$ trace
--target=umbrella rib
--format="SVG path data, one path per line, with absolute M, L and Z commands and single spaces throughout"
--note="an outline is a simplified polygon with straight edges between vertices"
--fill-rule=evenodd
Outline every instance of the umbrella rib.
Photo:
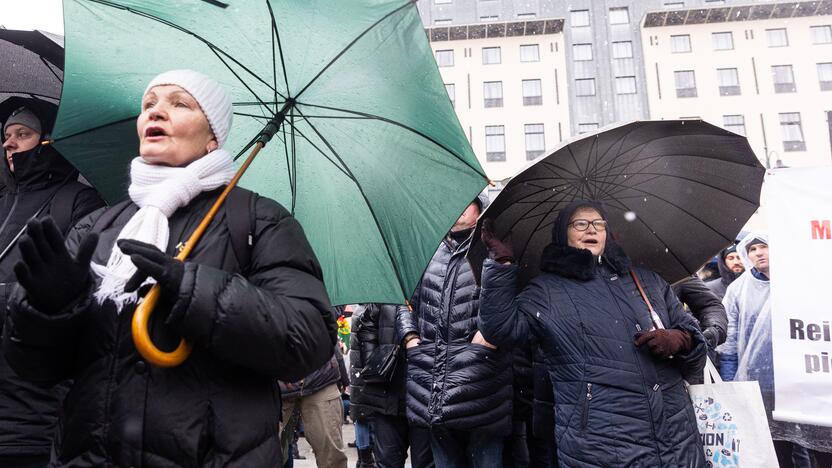
M 619 173 L 618 175 L 624 175 L 631 176 L 635 175 L 656 176 L 656 177 L 638 183 L 638 185 L 654 180 L 660 177 L 667 177 L 679 179 L 698 184 L 721 192 L 732 196 L 735 198 L 750 204 L 757 204 L 753 200 L 749 200 L 743 197 L 733 193 L 724 191 L 725 190 L 708 183 L 687 177 L 677 175 L 656 173 L 640 172 L 634 173 Z M 616 177 L 617 175 L 613 175 L 611 176 L 600 176 L 603 177 Z M 606 184 L 607 182 L 602 182 Z
M 525 203 L 525 200 L 529 198 L 544 192 L 552 190 L 552 187 L 542 187 L 534 186 L 541 189 L 525 195 L 524 195 L 516 200 L 512 200 L 512 203 Z M 566 184 L 577 191 L 577 186 L 572 183 L 569 179 L 559 178 L 560 179 L 550 178 L 545 179 L 532 179 L 535 180 L 562 180 Z M 536 202 L 529 202 L 532 203 L 538 203 Z M 522 182 L 527 182 L 526 180 Z
M 290 164 L 290 158 L 289 154 L 287 137 L 286 132 L 286 126 L 281 124 L 281 131 L 283 134 L 283 143 L 286 165 L 289 180 L 290 188 L 290 193 L 294 193 L 294 190 L 292 180 L 292 174 Z
M 135 120 L 138 118 L 138 114 L 130 117 L 116 121 L 111 122 L 87 129 L 65 136 L 58 138 L 54 138 L 54 141 L 61 141 L 90 132 L 96 131 L 102 129 L 112 126 L 118 125 L 126 122 Z
M 542 165 L 546 166 L 547 169 L 551 171 L 552 168 L 561 170 L 561 171 L 565 172 L 576 179 L 577 181 L 581 176 L 570 171 L 565 168 L 547 160 L 548 159 L 543 159 L 541 162 Z M 556 172 L 552 171 L 554 174 L 560 176 Z
M 335 167 L 349 179 L 355 182 L 354 177 L 350 174 L 342 167 L 337 163 L 314 143 L 295 125 L 291 122 L 290 125 L 294 131 L 295 131 L 315 149 L 331 163 Z
M 480 169 L 474 167 L 454 151 L 422 132 L 397 121 L 370 113 L 314 104 L 298 103 L 298 105 L 303 105 L 309 107 L 337 111 L 360 116 L 365 117 L 371 120 L 378 120 L 407 130 L 429 141 L 447 152 L 478 174 L 487 179 L 487 175 Z
M 44 63 L 45 67 L 53 74 L 58 81 L 62 83 L 63 79 L 57 75 L 57 74 L 52 68 L 49 63 L 43 56 L 39 56 L 40 60 Z
M 259 76 L 237 60 L 235 58 L 200 35 L 183 27 L 171 22 L 158 17 L 154 15 L 121 5 L 115 4 L 107 0 L 88 0 L 112 8 L 126 11 L 133 14 L 144 17 L 163 24 L 192 36 L 206 45 L 213 50 L 219 51 L 240 67 L 266 86 L 272 89 L 281 97 L 285 97 Z
M 404 279 L 395 260 L 388 241 L 382 229 L 378 218 L 369 199 L 361 185 L 339 154 L 330 143 L 310 121 L 306 120 L 307 123 L 348 172 L 356 188 L 362 196 L 375 224 L 377 230 L 384 244 L 386 252 L 398 280 L 398 284 L 401 290 L 402 297 L 407 299 L 408 295 L 404 288 Z M 298 109 L 298 113 L 305 119 L 302 112 Z
M 289 88 L 289 84 L 287 75 L 285 62 L 279 31 L 277 27 L 277 22 L 269 0 L 265 0 L 271 17 L 272 29 L 273 29 L 272 44 L 273 68 L 276 67 L 276 62 L 274 54 L 274 41 L 276 37 L 284 80 L 286 87 L 287 95 L 291 95 Z M 275 82 L 275 93 L 277 89 L 277 74 L 275 70 L 273 74 Z
M 557 206 L 569 196 L 569 190 L 562 193 L 552 195 L 552 197 L 561 196 L 561 199 L 554 203 L 547 213 L 540 219 L 535 227 L 532 231 L 532 233 L 537 233 L 542 224 L 544 220 L 549 216 L 550 216 Z M 533 236 L 534 235 L 530 235 L 526 240 L 523 247 L 518 259 L 524 255 Z M 570 195 L 574 196 L 577 192 L 577 189 L 573 186 L 570 190 L 575 191 Z M 512 227 L 516 226 L 517 222 L 515 222 Z
M 366 29 L 348 44 L 319 71 L 297 94 L 295 97 L 297 99 L 339 59 L 356 43 L 377 26 L 392 16 L 415 3 L 415 0 L 408 0 L 407 2 L 391 11 L 375 22 Z
M 220 55 L 216 49 L 210 46 L 209 48 L 225 66 L 240 82 L 260 103 L 264 108 L 268 109 L 267 104 L 260 99 L 260 98 L 242 78 L 237 74 Z
M 665 198 L 649 192 L 630 186 L 625 186 L 615 183 L 608 183 L 610 184 L 627 189 L 631 189 L 641 193 L 660 200 L 670 205 L 691 217 L 712 231 L 732 243 L 733 240 L 719 232 L 697 216 L 675 203 Z

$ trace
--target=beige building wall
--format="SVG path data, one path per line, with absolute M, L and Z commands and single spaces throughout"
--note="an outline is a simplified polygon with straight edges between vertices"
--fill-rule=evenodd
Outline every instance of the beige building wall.
M 454 85 L 454 106 L 459 120 L 481 164 L 491 180 L 497 181 L 514 175 L 527 164 L 526 125 L 542 124 L 545 150 L 553 148 L 569 135 L 569 114 L 563 33 L 449 40 L 436 40 L 435 28 L 430 28 L 431 45 L 437 57 L 440 72 L 446 85 Z M 500 161 L 489 158 L 486 146 L 486 126 L 503 128 L 505 144 L 505 161 Z M 502 82 L 502 105 L 498 107 L 485 107 L 484 86 L 485 82 Z M 524 106 L 523 80 L 541 80 L 541 104 L 530 105 L 534 99 L 528 100 Z M 500 48 L 500 64 L 483 64 L 483 48 Z M 521 61 L 521 46 L 538 45 L 539 61 Z M 443 66 L 448 57 L 439 57 L 453 50 L 453 66 Z M 497 23 L 489 23 L 487 27 L 501 26 Z M 460 26 L 473 29 L 480 25 Z
M 746 134 L 758 158 L 765 164 L 768 155 L 772 167 L 778 159 L 788 166 L 829 165 L 832 161 L 830 142 L 830 122 L 832 118 L 832 85 L 820 86 L 818 64 L 832 62 L 832 43 L 814 44 L 810 27 L 832 25 L 832 15 L 665 26 L 642 26 L 642 41 L 645 59 L 650 117 L 656 119 L 698 117 L 723 127 L 727 115 L 743 115 Z M 781 127 L 781 113 L 799 113 L 805 149 L 798 143 L 784 142 L 784 133 Z M 776 92 L 772 66 L 792 65 L 796 92 Z M 717 69 L 737 68 L 740 95 L 721 95 Z M 696 97 L 677 97 L 675 72 L 693 70 L 695 74 Z M 770 48 L 767 29 L 786 29 L 788 45 Z M 691 52 L 686 53 L 672 53 L 672 36 L 690 35 Z M 733 48 L 729 50 L 714 50 L 714 33 L 732 32 Z M 678 12 L 678 17 L 692 17 L 694 10 Z M 651 24 L 649 12 L 644 25 Z M 699 8 L 696 14 L 709 13 Z

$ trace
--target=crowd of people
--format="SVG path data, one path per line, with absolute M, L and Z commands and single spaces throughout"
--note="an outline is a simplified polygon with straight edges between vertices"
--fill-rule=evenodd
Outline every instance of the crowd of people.
M 178 247 L 233 176 L 233 162 L 225 146 L 233 113 L 227 92 L 211 78 L 189 70 L 174 70 L 155 77 L 146 87 L 136 124 L 141 153 L 130 164 L 129 198 L 109 207 L 45 138 L 53 122 L 33 101 L 2 117 L 4 160 L 0 198 L 2 353 L 0 367 L 0 467 L 183 466 L 291 467 L 301 427 L 319 467 L 344 468 L 348 464 L 341 427 L 347 415 L 354 421 L 359 468 L 412 466 L 418 468 L 601 466 L 705 467 L 706 461 L 686 383 L 701 383 L 706 358 L 716 362 L 725 380 L 758 380 L 780 467 L 832 467 L 832 430 L 772 420 L 774 397 L 770 323 L 768 242 L 765 234 L 753 233 L 718 254 L 718 273 L 706 282 L 695 276 L 671 286 L 655 272 L 632 266 L 623 248 L 615 242 L 602 204 L 580 199 L 559 212 L 540 262 L 541 275 L 520 286 L 511 240 L 495 236 L 487 219 L 481 237 L 489 252 L 479 283 L 466 257 L 478 219 L 489 203 L 484 194 L 471 202 L 437 248 L 408 305 L 364 304 L 354 310 L 348 342 L 339 343 L 336 316 L 344 311 L 330 306 L 320 267 L 299 223 L 279 203 L 237 187 L 232 191 L 249 213 L 220 213 L 186 262 L 173 259 Z M 150 324 L 150 335 L 164 350 L 174 347 L 182 337 L 194 344 L 192 356 L 177 368 L 156 368 L 141 358 L 130 337 L 132 312 L 153 283 L 161 286 L 160 306 Z M 248 227 L 248 251 L 240 252 L 234 237 L 241 222 Z

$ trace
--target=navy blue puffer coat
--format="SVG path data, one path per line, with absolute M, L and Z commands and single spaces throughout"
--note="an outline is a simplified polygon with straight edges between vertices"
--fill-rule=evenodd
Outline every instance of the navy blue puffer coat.
M 645 346 L 636 349 L 633 335 L 651 328 L 648 310 L 629 274 L 629 260 L 610 240 L 600 262 L 589 251 L 551 244 L 544 255 L 543 271 L 516 297 L 517 265 L 502 265 L 487 259 L 483 269 L 480 320 L 480 329 L 487 340 L 500 346 L 521 345 L 534 337 L 540 344 L 554 391 L 555 433 L 559 461 L 565 467 L 704 467 L 704 456 L 693 409 L 682 378 L 702 372 L 707 345 L 694 318 L 687 314 L 667 283 L 656 273 L 642 269 L 634 269 L 647 295 L 665 326 L 690 332 L 691 349 L 664 360 L 654 357 Z
M 407 350 L 407 417 L 410 422 L 420 427 L 438 427 L 468 431 L 476 430 L 497 435 L 506 435 L 511 431 L 512 391 L 511 352 L 500 349 L 496 350 L 470 342 L 478 329 L 479 298 L 480 291 L 465 255 L 470 244 L 470 237 L 459 242 L 447 237 L 434 255 L 413 298 L 413 313 L 401 307 L 397 319 L 398 334 L 401 339 L 409 333 L 417 333 L 421 340 L 420 344 Z

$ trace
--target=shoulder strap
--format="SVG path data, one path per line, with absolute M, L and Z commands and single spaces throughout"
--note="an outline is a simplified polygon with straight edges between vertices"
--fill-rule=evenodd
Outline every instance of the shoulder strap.
M 229 194 L 224 204 L 232 249 L 242 272 L 246 272 L 249 266 L 253 241 L 253 235 L 255 228 L 254 199 L 253 192 L 236 186 Z
M 74 181 L 69 181 L 61 186 L 54 195 L 50 207 L 50 215 L 58 226 L 62 233 L 67 234 L 71 228 L 73 210 L 76 197 L 84 190 L 89 187 L 79 183 L 71 183 Z
M 99 233 L 111 225 L 126 208 L 133 202 L 128 198 L 106 209 L 102 215 L 96 220 L 91 229 L 90 232 L 94 232 Z

